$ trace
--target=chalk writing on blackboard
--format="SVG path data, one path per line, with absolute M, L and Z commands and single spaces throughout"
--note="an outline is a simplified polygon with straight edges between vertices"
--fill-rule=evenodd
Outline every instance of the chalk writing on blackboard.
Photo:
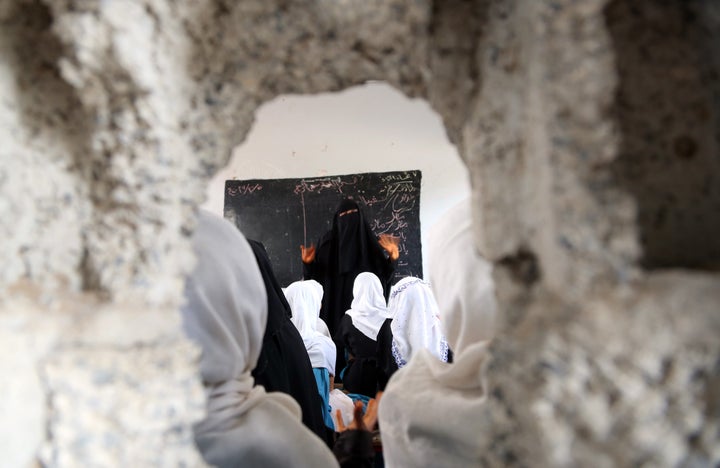
M 262 184 L 258 183 L 253 183 L 249 184 L 244 184 L 236 185 L 232 187 L 228 187 L 228 193 L 232 196 L 251 194 L 257 191 L 262 190 Z
M 400 238 L 400 258 L 397 265 L 395 280 L 408 275 L 422 277 L 419 212 L 421 171 L 397 171 L 381 173 L 368 173 L 293 179 L 226 180 L 225 201 L 225 217 L 235 222 L 247 237 L 264 242 L 279 280 L 284 285 L 302 278 L 302 266 L 299 255 L 299 246 L 317 242 L 320 236 L 330 228 L 335 210 L 342 199 L 351 198 L 359 202 L 375 235 L 390 234 Z

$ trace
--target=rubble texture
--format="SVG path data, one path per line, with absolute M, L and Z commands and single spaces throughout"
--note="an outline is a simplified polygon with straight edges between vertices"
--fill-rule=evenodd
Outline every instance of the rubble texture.
M 444 0 L 300 1 L 147 0 L 0 0 L 0 246 L 5 264 L 0 272 L 0 368 L 8 378 L 0 384 L 3 457 L 13 467 L 38 462 L 52 466 L 201 466 L 191 439 L 191 424 L 202 416 L 203 396 L 196 370 L 198 352 L 182 336 L 178 314 L 183 280 L 194 264 L 188 239 L 207 183 L 249 131 L 256 107 L 280 94 L 336 91 L 371 80 L 385 80 L 408 95 L 426 98 L 440 115 L 472 174 L 478 248 L 493 262 L 504 325 L 493 347 L 488 377 L 487 430 L 478 435 L 486 466 L 710 466 L 720 464 L 720 275 L 720 6 L 711 0 Z

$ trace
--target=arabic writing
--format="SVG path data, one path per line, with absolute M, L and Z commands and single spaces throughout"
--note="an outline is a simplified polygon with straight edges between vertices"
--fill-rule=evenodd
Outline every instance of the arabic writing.
M 243 184 L 231 186 L 227 186 L 227 191 L 228 195 L 233 196 L 243 195 L 250 194 L 254 193 L 255 191 L 259 191 L 263 189 L 262 184 L 258 183 L 249 183 L 247 184 Z
M 343 180 L 339 177 L 328 177 L 316 179 L 301 179 L 295 187 L 294 192 L 295 194 L 310 193 L 320 193 L 324 191 L 336 191 L 339 193 L 344 193 L 345 186 L 352 186 L 357 184 L 358 180 L 358 176 L 353 176 L 353 178 L 349 180 Z
M 362 207 L 364 216 L 376 236 L 388 234 L 399 238 L 400 258 L 397 263 L 395 279 L 405 276 L 422 276 L 422 263 L 419 214 L 421 189 L 421 171 L 399 171 L 397 172 L 350 174 L 307 178 L 238 180 L 226 181 L 225 216 L 233 219 L 247 237 L 262 240 L 267 249 L 279 280 L 283 285 L 302 278 L 303 266 L 298 253 L 299 246 L 318 242 L 322 236 L 332 225 L 334 213 L 339 202 L 345 198 L 355 199 Z

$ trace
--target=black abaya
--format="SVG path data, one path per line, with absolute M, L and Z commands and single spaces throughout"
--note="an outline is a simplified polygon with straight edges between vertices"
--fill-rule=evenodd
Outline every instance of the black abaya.
M 323 286 L 324 292 L 320 316 L 325 321 L 336 344 L 337 352 L 336 368 L 338 375 L 345 365 L 344 345 L 335 338 L 342 318 L 352 302 L 354 281 L 357 275 L 362 272 L 372 272 L 380 279 L 386 300 L 389 294 L 395 264 L 382 247 L 364 217 L 362 211 L 356 202 L 351 200 L 343 200 L 334 215 L 332 228 L 319 240 L 313 262 L 304 265 L 304 279 L 314 279 Z M 340 216 L 341 213 L 354 209 L 358 211 Z
M 262 275 L 268 298 L 268 318 L 261 351 L 256 368 L 252 372 L 256 385 L 262 385 L 268 392 L 277 391 L 288 394 L 294 398 L 301 407 L 303 423 L 331 447 L 332 441 L 324 423 L 322 412 L 322 404 L 310 361 L 301 336 L 291 320 L 291 309 L 274 274 L 265 248 L 260 242 L 248 240 L 254 253 Z
M 351 393 L 357 393 L 371 397 L 375 397 L 377 391 L 383 391 L 391 375 L 397 369 L 397 365 L 392 355 L 391 347 L 392 339 L 391 323 L 393 319 L 387 319 L 381 327 L 375 340 L 371 339 L 355 327 L 352 322 L 352 316 L 345 314 L 341 321 L 338 333 L 338 338 L 345 346 L 350 356 L 343 378 L 344 389 Z

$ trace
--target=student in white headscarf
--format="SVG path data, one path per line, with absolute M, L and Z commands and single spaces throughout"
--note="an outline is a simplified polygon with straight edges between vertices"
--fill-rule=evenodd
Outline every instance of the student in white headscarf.
M 301 424 L 300 406 L 289 396 L 281 393 L 267 393 L 262 386 L 254 387 L 251 374 L 260 353 L 267 316 L 267 301 L 263 281 L 252 251 L 246 240 L 234 226 L 221 218 L 203 212 L 199 214 L 198 226 L 192 241 L 199 262 L 186 283 L 186 304 L 181 308 L 184 330 L 201 348 L 200 370 L 207 396 L 207 417 L 194 427 L 195 442 L 207 463 L 221 467 L 253 466 L 274 467 L 338 467 L 338 462 L 322 440 Z
M 393 375 L 380 402 L 380 423 L 386 465 L 392 467 L 409 467 L 422 466 L 455 467 L 479 466 L 481 455 L 475 425 L 479 423 L 486 397 L 486 388 L 484 382 L 484 366 L 488 356 L 487 345 L 494 332 L 496 308 L 490 264 L 479 255 L 474 246 L 469 202 L 464 202 L 450 211 L 433 229 L 429 241 L 429 257 L 430 281 L 441 312 L 441 322 L 448 342 L 455 355 L 453 363 L 444 363 L 427 349 L 420 349 L 407 364 Z
M 323 288 L 317 281 L 312 280 L 294 282 L 283 290 L 292 311 L 292 322 L 298 330 L 308 353 L 320 396 L 322 400 L 322 412 L 326 426 L 331 429 L 335 429 L 329 401 L 329 397 L 335 372 L 336 348 L 335 343 L 323 331 L 327 329 L 319 315 L 323 296 Z
M 428 283 L 419 278 L 413 277 L 404 277 L 392 288 L 388 304 L 388 309 L 392 318 L 391 329 L 393 337 L 392 342 L 392 354 L 399 368 L 404 367 L 413 355 L 420 349 L 426 349 L 434 356 L 444 362 L 448 362 L 448 345 L 441 328 L 438 306 L 433 293 Z
M 362 272 L 355 279 L 351 307 L 341 319 L 335 341 L 342 343 L 348 354 L 348 362 L 342 377 L 344 389 L 348 392 L 374 398 L 377 391 L 384 389 L 391 374 L 397 368 L 391 352 L 392 333 L 390 327 L 391 320 L 386 305 L 381 281 L 374 273 Z

